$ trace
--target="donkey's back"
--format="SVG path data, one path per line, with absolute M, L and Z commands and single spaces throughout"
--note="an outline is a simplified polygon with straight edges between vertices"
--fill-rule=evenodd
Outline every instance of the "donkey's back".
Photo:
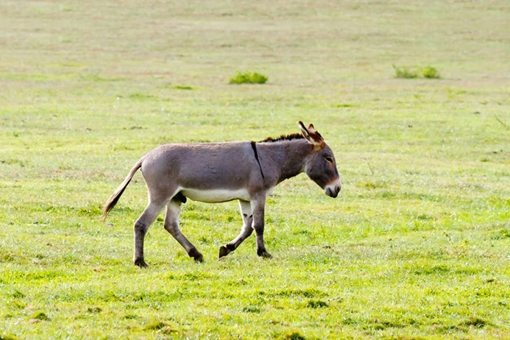
M 193 200 L 209 202 L 223 202 L 227 200 L 220 198 L 214 201 L 214 195 L 206 192 L 203 200 L 195 194 L 200 191 L 237 191 L 242 190 L 251 192 L 259 189 L 262 184 L 257 163 L 251 152 L 251 142 L 246 142 L 209 143 L 197 144 L 168 144 L 162 145 L 148 152 L 141 160 L 141 169 L 145 182 L 155 191 L 167 191 L 159 195 L 165 195 L 178 192 Z M 230 200 L 244 198 L 231 195 Z

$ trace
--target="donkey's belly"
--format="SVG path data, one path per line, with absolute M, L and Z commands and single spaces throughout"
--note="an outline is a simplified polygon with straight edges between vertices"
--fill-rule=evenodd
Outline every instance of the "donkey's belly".
M 250 201 L 250 195 L 246 189 L 230 190 L 232 189 L 214 189 L 210 190 L 188 189 L 182 189 L 181 192 L 184 196 L 191 199 L 191 200 L 210 203 L 217 203 L 230 201 L 238 199 L 246 201 Z

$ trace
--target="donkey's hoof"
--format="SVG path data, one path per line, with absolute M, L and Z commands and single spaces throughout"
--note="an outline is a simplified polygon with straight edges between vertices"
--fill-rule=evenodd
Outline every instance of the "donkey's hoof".
M 225 256 L 229 254 L 231 252 L 227 247 L 223 246 L 221 246 L 219 250 L 219 259 L 220 259 Z
M 272 258 L 272 255 L 267 252 L 268 251 L 263 251 L 258 254 L 258 255 L 263 258 L 269 259 Z
M 148 266 L 144 260 L 143 258 L 138 258 L 140 259 L 135 259 L 134 262 L 135 265 L 141 268 L 147 268 Z
M 203 262 L 203 256 L 196 248 L 192 248 L 189 252 L 188 254 L 191 258 L 192 256 L 196 262 Z

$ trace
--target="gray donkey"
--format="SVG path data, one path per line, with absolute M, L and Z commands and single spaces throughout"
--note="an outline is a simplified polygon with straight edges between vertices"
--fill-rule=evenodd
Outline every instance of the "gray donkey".
M 140 168 L 148 189 L 149 203 L 134 225 L 134 264 L 141 267 L 147 267 L 144 258 L 144 236 L 165 205 L 167 209 L 164 227 L 184 248 L 190 257 L 199 262 L 203 261 L 203 256 L 197 249 L 182 233 L 179 227 L 179 217 L 181 204 L 186 202 L 187 198 L 197 201 L 215 203 L 239 200 L 243 224 L 242 230 L 236 238 L 219 249 L 219 258 L 226 256 L 237 248 L 255 229 L 258 255 L 267 258 L 272 257 L 265 249 L 263 236 L 264 228 L 264 210 L 266 199 L 278 183 L 304 172 L 331 197 L 336 197 L 342 188 L 333 152 L 311 123 L 307 128 L 299 121 L 301 134 L 293 134 L 275 139 L 269 138 L 260 142 L 247 141 L 215 143 L 177 144 L 167 144 L 159 146 L 145 154 L 132 168 L 126 178 L 107 201 L 103 209 L 103 219 L 116 204 L 138 169 Z

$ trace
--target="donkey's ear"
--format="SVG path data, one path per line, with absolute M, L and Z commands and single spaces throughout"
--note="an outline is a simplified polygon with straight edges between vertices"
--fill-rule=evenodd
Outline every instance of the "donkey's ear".
M 307 139 L 309 143 L 317 147 L 321 147 L 324 143 L 324 139 L 322 137 L 315 129 L 313 125 L 314 124 L 309 124 L 308 130 L 305 126 L 301 121 L 299 121 L 299 125 L 301 130 L 302 135 Z
M 305 126 L 302 122 L 303 121 L 299 121 L 299 125 L 301 130 L 302 135 L 308 140 L 310 139 L 310 136 L 308 131 Z

